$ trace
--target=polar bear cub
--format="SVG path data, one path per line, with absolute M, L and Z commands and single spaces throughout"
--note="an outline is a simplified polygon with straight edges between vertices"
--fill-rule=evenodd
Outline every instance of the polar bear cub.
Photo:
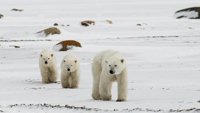
M 57 79 L 57 73 L 56 60 L 55 56 L 52 51 L 44 50 L 40 53 L 39 60 L 39 65 L 42 79 L 42 83 L 55 83 Z
M 80 66 L 78 58 L 72 54 L 69 54 L 65 56 L 62 61 L 61 66 L 61 84 L 63 88 L 77 88 L 79 84 L 79 80 L 80 72 L 79 68 Z
M 110 50 L 106 50 L 97 54 L 95 58 L 94 57 L 92 65 L 93 81 L 93 88 L 92 95 L 93 99 L 98 100 L 111 100 L 112 95 L 111 94 L 112 82 L 117 81 L 118 85 L 118 97 L 117 101 L 125 101 L 127 98 L 127 70 L 126 63 L 124 59 L 120 53 L 116 51 Z

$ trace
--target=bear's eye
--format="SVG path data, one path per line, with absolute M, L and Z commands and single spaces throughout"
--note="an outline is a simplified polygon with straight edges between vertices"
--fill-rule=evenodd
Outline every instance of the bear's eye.
M 72 65 L 71 64 L 71 66 L 72 66 Z
M 117 65 L 113 65 L 116 67 L 117 67 Z
M 65 60 L 62 62 L 67 62 Z
M 48 60 L 50 59 L 49 57 Z
M 111 65 L 108 66 L 111 67 Z

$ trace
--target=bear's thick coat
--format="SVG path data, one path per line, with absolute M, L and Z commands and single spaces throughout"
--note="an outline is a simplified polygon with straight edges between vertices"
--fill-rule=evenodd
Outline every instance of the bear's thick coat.
M 110 50 L 106 50 L 97 54 L 95 58 L 94 57 L 92 65 L 93 81 L 93 88 L 92 95 L 93 99 L 98 100 L 111 100 L 112 95 L 111 94 L 112 82 L 117 81 L 118 85 L 118 96 L 117 101 L 123 101 L 127 100 L 127 70 L 126 63 L 124 59 L 120 53 L 116 51 Z
M 78 68 L 80 67 L 79 64 L 80 66 L 79 59 L 77 57 L 72 54 L 69 54 L 65 56 L 62 61 L 61 66 L 61 84 L 63 88 L 78 88 L 79 84 L 80 69 Z
M 53 52 L 47 50 L 43 50 L 40 54 L 39 59 L 39 65 L 42 79 L 42 83 L 46 84 L 49 83 L 55 83 L 57 79 L 57 72 L 56 61 L 55 54 L 54 56 Z

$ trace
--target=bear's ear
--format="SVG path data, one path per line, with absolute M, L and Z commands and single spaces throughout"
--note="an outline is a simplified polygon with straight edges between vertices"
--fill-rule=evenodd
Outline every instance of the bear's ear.
M 51 54 L 51 58 L 52 57 L 55 55 Z
M 42 53 L 40 56 L 43 57 Z
M 105 59 L 105 63 L 108 63 L 107 59 L 106 61 Z
M 75 60 L 75 63 L 77 63 L 77 60 Z
M 124 59 L 121 59 L 121 63 L 125 62 L 124 61 Z
M 62 62 L 67 62 L 65 60 Z

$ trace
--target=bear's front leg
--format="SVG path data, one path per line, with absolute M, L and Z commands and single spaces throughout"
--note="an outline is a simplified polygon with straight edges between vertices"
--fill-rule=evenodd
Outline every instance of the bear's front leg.
M 62 79 L 61 77 L 61 84 L 63 88 L 70 88 L 69 80 L 69 76 L 65 75 L 61 75 Z
M 100 85 L 99 89 L 100 97 L 102 100 L 111 100 L 111 96 L 112 98 L 111 93 L 111 87 L 112 83 L 110 82 L 113 82 L 109 79 L 101 76 L 100 81 Z
M 127 93 L 128 87 L 127 83 L 128 85 L 127 81 L 128 83 L 127 78 L 127 73 L 125 69 L 120 76 L 119 74 L 119 77 L 117 78 L 118 86 L 118 97 L 117 102 L 126 101 L 127 97 Z
M 48 84 L 48 82 L 49 84 L 48 75 L 44 76 L 42 78 L 42 83 L 44 84 Z
M 41 70 L 42 80 L 43 85 L 44 84 L 48 84 L 49 82 L 49 75 L 48 70 Z
M 75 73 L 71 73 L 71 78 L 72 76 L 71 81 L 71 88 L 78 88 L 79 82 L 79 77 L 78 72 L 73 72 Z

